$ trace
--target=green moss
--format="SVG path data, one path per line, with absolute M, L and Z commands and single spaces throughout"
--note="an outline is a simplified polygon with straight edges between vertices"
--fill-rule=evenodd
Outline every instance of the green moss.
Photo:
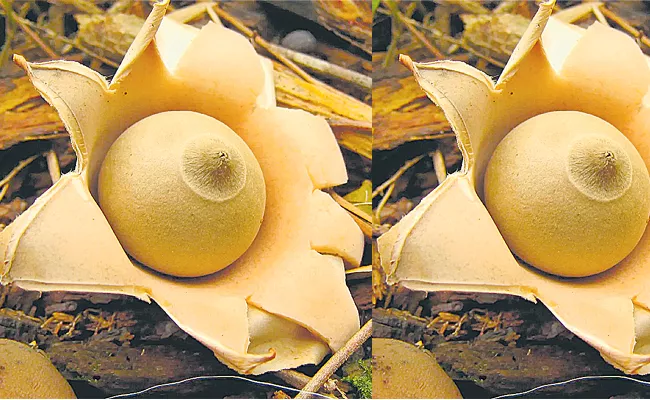
M 357 391 L 360 397 L 368 399 L 372 397 L 372 368 L 370 359 L 366 359 L 362 360 L 358 360 L 357 363 L 358 368 L 348 368 L 349 375 L 343 378 L 343 381 L 347 382 L 353 385 Z

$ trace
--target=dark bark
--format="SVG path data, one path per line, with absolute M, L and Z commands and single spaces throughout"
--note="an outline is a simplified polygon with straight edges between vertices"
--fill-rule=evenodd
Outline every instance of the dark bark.
M 399 293 L 392 301 L 405 310 L 378 308 L 373 311 L 374 337 L 388 337 L 420 344 L 432 351 L 443 368 L 458 383 L 465 397 L 488 397 L 525 391 L 541 385 L 563 381 L 582 376 L 605 375 L 623 375 L 604 360 L 597 351 L 566 330 L 542 304 L 534 304 L 508 296 L 497 296 L 487 300 L 494 304 L 483 304 L 482 295 L 436 294 L 419 298 L 412 293 L 408 296 Z M 536 396 L 564 397 L 609 397 L 623 394 L 627 396 L 650 396 L 650 391 L 637 384 L 616 380 L 596 380 L 579 382 L 549 388 L 539 392 Z M 441 324 L 432 322 L 441 312 L 459 315 L 469 315 L 455 335 L 453 322 L 444 334 L 440 334 Z M 494 320 L 499 314 L 502 322 L 495 328 L 486 329 L 475 322 L 486 316 Z M 406 301 L 415 297 L 417 301 Z

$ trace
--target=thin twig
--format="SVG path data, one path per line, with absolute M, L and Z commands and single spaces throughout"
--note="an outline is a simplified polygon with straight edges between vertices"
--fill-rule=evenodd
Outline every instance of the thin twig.
M 9 183 L 7 183 L 0 187 L 0 202 L 3 199 L 7 192 L 9 187 Z
M 375 212 L 375 219 L 377 224 L 381 224 L 381 220 L 380 215 L 383 208 L 384 207 L 395 188 L 395 182 L 394 182 L 389 185 L 389 186 L 381 200 L 377 206 Z
M 368 238 L 372 238 L 373 236 L 373 226 L 365 220 L 361 218 L 356 215 L 351 213 L 350 215 L 360 228 L 364 236 Z
M 426 31 L 437 38 L 448 42 L 459 47 L 468 52 L 479 58 L 484 60 L 496 66 L 501 68 L 506 67 L 504 63 L 493 58 L 488 55 L 484 54 L 469 46 L 463 41 L 455 38 L 451 36 L 447 35 L 440 31 L 436 29 L 422 24 L 415 20 L 405 17 L 404 18 L 414 26 Z
M 372 320 L 369 320 L 360 330 L 353 335 L 343 347 L 336 352 L 314 376 L 307 385 L 304 386 L 299 394 L 294 398 L 301 399 L 311 398 L 313 392 L 317 392 L 321 387 L 343 363 L 371 337 L 372 333 Z
M 372 193 L 371 199 L 375 197 L 390 185 L 398 179 L 410 168 L 422 159 L 425 155 L 420 155 L 408 161 L 394 174 L 386 181 L 377 187 Z
M 592 4 L 592 8 L 591 9 L 597 20 L 604 25 L 609 27 L 610 26 L 600 9 L 600 7 L 594 4 Z
M 286 383 L 292 386 L 297 389 L 300 389 L 307 385 L 312 378 L 312 377 L 298 371 L 288 369 L 290 370 L 283 370 L 272 373 L 281 379 Z M 323 388 L 325 393 L 332 393 L 333 389 L 337 391 L 344 396 L 344 394 L 339 387 L 339 382 L 336 378 L 334 381 L 333 379 L 334 388 L 329 388 L 327 384 Z
M 370 131 L 372 130 L 372 121 L 364 121 L 354 120 L 342 117 L 329 117 L 331 118 L 326 118 L 329 125 L 333 128 L 352 128 L 365 130 Z
M 56 152 L 52 149 L 46 153 L 46 160 L 49 173 L 53 184 L 59 180 L 61 176 L 60 166 L 58 158 Z
M 488 55 L 484 54 L 469 46 L 465 42 L 456 39 L 437 30 L 433 28 L 417 24 L 423 29 L 428 31 L 432 34 L 448 42 L 457 46 L 479 58 L 484 60 L 496 66 L 501 68 L 506 67 L 504 63 L 495 59 Z
M 444 157 L 440 149 L 436 149 L 433 153 L 430 154 L 431 158 L 432 158 L 434 170 L 438 181 L 439 186 L 447 177 L 447 172 Z
M 16 18 L 16 22 L 19 26 L 49 57 L 53 59 L 57 59 L 61 57 L 49 46 L 44 42 L 41 39 L 33 30 L 22 21 L 22 18 Z
M 111 67 L 118 68 L 118 64 L 96 53 L 77 42 L 68 38 L 64 36 L 59 35 L 52 31 L 48 29 L 41 26 L 37 25 L 30 21 L 26 19 L 16 16 L 16 20 L 18 20 L 22 23 L 45 34 L 47 36 L 53 39 L 59 40 L 76 48 L 89 56 L 98 60 Z
M 298 371 L 292 370 L 282 370 L 272 373 L 281 379 L 288 384 L 298 389 L 302 388 L 308 384 L 311 379 L 311 377 L 305 374 Z
M 367 214 L 359 209 L 358 207 L 339 195 L 335 192 L 329 188 L 328 192 L 337 203 L 342 207 L 348 211 L 353 219 L 357 224 L 360 228 L 365 237 L 372 238 L 373 227 L 371 217 Z
M 34 135 L 22 137 L 20 140 L 23 142 L 27 141 L 46 140 L 50 140 L 62 138 L 68 138 L 70 134 L 66 133 L 51 133 L 53 134 L 48 134 Z
M 372 78 L 370 77 L 342 67 L 328 62 L 324 60 L 270 43 L 269 46 L 279 53 L 301 66 L 309 69 L 312 71 L 327 75 L 355 85 L 363 89 L 372 89 Z
M 281 62 L 284 64 L 300 77 L 306 81 L 313 84 L 322 83 L 308 74 L 292 61 L 283 55 L 274 50 L 265 39 L 260 36 L 254 31 L 249 28 L 235 17 L 230 14 L 221 8 L 215 3 L 211 8 L 216 12 L 219 17 L 227 21 L 246 36 L 251 39 L 261 47 L 277 58 Z
M 635 28 L 631 25 L 625 20 L 621 17 L 606 7 L 602 6 L 599 8 L 603 15 L 611 20 L 618 25 L 624 30 L 639 40 L 646 46 L 650 47 L 650 39 L 646 36 L 639 30 Z
M 7 184 L 24 168 L 41 155 L 42 154 L 38 154 L 30 157 L 26 159 L 21 161 L 6 177 L 1 180 L 0 181 L 0 186 L 3 186 Z
M 221 20 L 217 14 L 215 13 L 214 8 L 208 5 L 205 8 L 205 10 L 209 16 L 212 21 L 216 24 L 223 27 L 223 22 L 222 24 Z
M 414 35 L 418 41 L 424 45 L 437 59 L 442 59 L 447 57 L 429 41 L 426 38 L 426 37 L 407 21 L 407 18 L 401 13 L 396 14 L 404 24 L 407 29 L 410 33 Z
M 383 68 L 387 68 L 393 60 L 397 52 L 397 47 L 398 41 L 401 36 L 401 32 L 400 25 L 393 18 L 391 24 L 392 24 L 391 33 L 392 38 L 390 43 L 386 51 L 384 59 L 382 63 Z
M 355 205 L 339 195 L 337 193 L 330 189 L 328 192 L 336 202 L 340 205 L 345 209 L 354 215 L 355 215 L 367 222 L 372 223 L 371 217 L 366 214 L 366 213 L 362 211 Z
M 0 54 L 0 66 L 4 65 L 8 61 L 11 50 L 11 44 L 15 35 L 16 31 L 16 16 L 11 5 L 5 0 L 0 0 L 0 6 L 4 11 L 6 19 L 5 36 L 5 40 L 4 45 Z M 21 16 L 25 16 L 29 9 L 28 4 L 25 4 L 21 10 Z
M 438 49 L 425 38 L 423 34 L 413 27 L 409 21 L 412 21 L 404 15 L 392 1 L 393 0 L 381 0 L 391 12 L 394 17 L 398 18 L 405 28 L 437 58 L 442 59 L 447 57 Z

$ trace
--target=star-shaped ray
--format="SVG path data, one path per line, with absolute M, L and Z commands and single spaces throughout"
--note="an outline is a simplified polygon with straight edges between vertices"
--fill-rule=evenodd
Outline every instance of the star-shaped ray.
M 212 349 L 220 360 L 238 372 L 258 374 L 320 361 L 329 351 L 338 349 L 360 328 L 357 311 L 346 285 L 344 264 L 358 267 L 363 249 L 363 236 L 352 218 L 320 189 L 344 183 L 348 179 L 341 152 L 326 121 L 302 111 L 275 107 L 261 60 L 245 37 L 212 23 L 199 30 L 163 19 L 168 1 L 156 3 L 141 32 L 137 36 L 110 84 L 99 74 L 79 64 L 63 61 L 33 64 L 16 57 L 40 93 L 58 111 L 71 137 L 78 159 L 75 171 L 62 177 L 24 213 L 0 233 L 0 253 L 5 257 L 1 283 L 13 283 L 30 290 L 62 290 L 127 294 L 148 301 L 153 298 L 181 328 Z M 149 115 L 172 110 L 185 110 L 203 113 L 224 122 L 243 138 L 255 155 L 263 172 L 267 189 L 265 218 L 254 242 L 242 257 L 223 271 L 201 278 L 179 279 L 163 276 L 134 262 L 125 253 L 96 201 L 98 170 L 110 146 L 127 127 Z
M 593 114 L 618 127 L 639 150 L 646 163 L 650 165 L 648 138 L 650 113 L 643 103 L 650 81 L 649 64 L 632 39 L 621 33 L 597 23 L 586 30 L 566 25 L 550 17 L 554 1 L 548 1 L 542 4 L 497 82 L 478 70 L 463 63 L 448 61 L 416 63 L 404 56 L 402 60 L 413 72 L 420 85 L 430 98 L 443 109 L 456 135 L 464 160 L 461 171 L 451 175 L 410 213 L 377 241 L 382 263 L 390 284 L 398 283 L 415 290 L 451 290 L 513 294 L 532 301 L 541 300 L 565 326 L 599 350 L 607 361 L 627 373 L 647 373 L 650 369 L 650 353 L 647 347 L 650 336 L 649 290 L 650 262 L 650 235 L 647 231 L 633 252 L 614 268 L 595 276 L 575 279 L 560 278 L 546 274 L 519 261 L 513 256 L 483 203 L 483 178 L 487 164 L 495 148 L 510 130 L 529 118 L 549 111 L 572 110 Z

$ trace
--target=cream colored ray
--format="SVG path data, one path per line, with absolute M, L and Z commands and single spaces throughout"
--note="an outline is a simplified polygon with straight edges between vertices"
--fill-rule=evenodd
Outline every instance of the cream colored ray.
M 486 75 L 471 67 L 447 61 L 424 64 L 414 63 L 410 65 L 419 83 L 432 100 L 442 107 L 456 134 L 464 159 L 463 169 L 450 177 L 378 241 L 382 266 L 387 273 L 389 283 L 399 283 L 417 290 L 459 290 L 516 294 L 533 301 L 538 297 L 570 329 L 600 351 L 606 360 L 627 373 L 641 373 L 650 370 L 650 354 L 634 354 L 634 350 L 647 352 L 650 332 L 649 282 L 646 277 L 650 274 L 650 241 L 648 232 L 634 251 L 616 267 L 597 276 L 575 280 L 552 277 L 517 262 L 510 252 L 477 194 L 481 194 L 484 169 L 496 145 L 515 126 L 534 115 L 553 110 L 578 110 L 591 113 L 616 124 L 635 144 L 647 142 L 649 133 L 644 123 L 648 114 L 641 106 L 641 100 L 647 91 L 650 72 L 639 50 L 629 38 L 616 34 L 611 48 L 601 48 L 608 28 L 596 25 L 586 31 L 570 31 L 580 36 L 568 45 L 559 39 L 564 28 L 555 29 L 556 22 L 543 30 L 553 4 L 548 2 L 542 5 L 496 86 Z M 601 54 L 615 55 L 597 68 L 606 78 L 577 81 L 576 77 L 592 74 L 591 68 Z M 625 73 L 619 74 L 616 68 L 620 62 L 626 63 Z M 604 97 L 605 106 L 593 104 L 596 97 Z M 641 145 L 642 156 L 648 154 Z M 631 89 L 617 92 L 620 87 Z
M 194 36 L 170 72 L 163 61 L 171 49 L 159 47 L 153 35 L 160 24 L 167 2 L 158 2 L 110 86 L 100 75 L 80 65 L 61 62 L 30 64 L 18 59 L 45 98 L 57 109 L 69 130 L 80 161 L 76 172 L 64 176 L 29 209 L 0 234 L 0 250 L 4 256 L 3 283 L 14 282 L 27 289 L 121 293 L 154 300 L 184 329 L 213 350 L 219 359 L 242 373 L 255 373 L 319 362 L 328 348 L 337 349 L 360 327 L 357 312 L 345 282 L 343 262 L 337 257 L 319 254 L 311 248 L 313 211 L 328 212 L 354 229 L 337 244 L 330 240 L 320 241 L 334 252 L 354 260 L 360 259 L 359 229 L 341 208 L 337 214 L 329 205 L 315 211 L 312 203 L 314 188 L 342 183 L 348 180 L 340 151 L 327 124 L 298 112 L 276 109 L 264 93 L 266 77 L 258 56 L 245 38 L 217 25 L 208 25 Z M 179 109 L 201 112 L 226 122 L 245 140 L 260 162 L 267 185 L 267 212 L 258 237 L 241 259 L 220 273 L 194 280 L 171 279 L 131 263 L 111 230 L 93 196 L 97 172 L 109 147 L 124 129 L 143 117 L 162 111 Z M 201 87 L 201 81 L 215 81 L 206 71 L 205 64 L 213 75 L 228 77 Z M 331 237 L 334 226 L 323 223 L 323 237 Z M 309 145 L 310 134 L 319 146 Z M 301 122 L 291 122 L 295 115 Z M 208 43 L 212 51 L 204 50 Z
M 77 156 L 76 172 L 86 169 L 88 162 L 89 154 L 92 150 L 87 143 L 84 132 L 95 132 L 98 126 L 103 126 L 105 121 L 102 111 L 108 97 L 108 84 L 101 75 L 78 63 L 66 61 L 55 61 L 43 63 L 36 65 L 29 63 L 21 56 L 14 56 L 14 61 L 27 72 L 31 82 L 47 102 L 55 108 L 71 137 L 72 144 Z M 70 89 L 74 92 L 83 92 L 86 96 L 64 96 L 65 89 Z M 81 115 L 85 118 L 77 118 Z
M 555 0 L 546 0 L 539 4 L 539 8 L 513 52 L 497 82 L 497 89 L 511 79 L 513 75 L 517 73 L 521 60 L 525 58 L 531 50 L 537 43 L 546 25 L 555 4 Z
M 158 0 L 153 5 L 152 11 L 148 16 L 142 28 L 138 33 L 129 47 L 112 80 L 110 85 L 112 89 L 127 76 L 130 72 L 134 63 L 139 59 L 141 55 L 149 46 L 159 28 L 167 9 L 170 0 Z
M 330 260 L 336 258 L 319 254 L 311 249 L 312 219 L 312 209 L 309 205 L 314 187 L 306 168 L 296 168 L 302 164 L 303 156 L 299 143 L 283 140 L 301 131 L 301 125 L 286 122 L 286 110 L 274 108 L 269 110 L 257 109 L 248 121 L 236 130 L 243 133 L 243 137 L 256 155 L 264 173 L 267 186 L 267 209 L 274 209 L 275 213 L 265 216 L 265 221 L 252 247 L 235 265 L 244 262 L 253 270 L 261 272 L 261 281 L 265 279 L 286 282 L 288 286 L 286 291 L 266 285 L 263 289 L 266 302 L 262 308 L 295 320 L 297 316 L 289 313 L 302 312 L 301 321 L 307 328 L 324 336 L 334 349 L 334 341 L 342 346 L 341 338 L 356 331 L 359 323 L 356 311 L 346 287 L 336 283 L 345 278 L 341 259 L 334 266 Z M 278 269 L 294 269 L 280 276 L 275 271 L 265 267 L 274 257 L 270 254 L 278 254 Z M 287 299 L 282 312 L 277 309 L 279 299 L 286 296 L 294 296 L 298 293 L 305 297 L 305 303 Z M 310 302 L 312 307 L 318 304 L 327 310 L 320 313 L 307 313 Z M 356 226 L 357 235 L 347 236 L 354 246 L 361 234 Z M 341 314 L 341 318 L 328 321 L 326 315 Z M 259 243 L 260 255 L 249 256 L 257 247 Z M 320 282 L 317 286 L 307 287 L 304 282 Z M 262 301 L 252 296 L 251 301 L 262 305 Z M 351 246 L 347 243 L 341 243 L 342 250 Z M 344 326 L 335 327 L 341 321 Z M 294 284 L 294 290 L 287 289 Z M 271 310 L 271 303 L 276 303 Z M 277 188 L 271 192 L 270 187 Z
M 295 110 L 279 108 L 284 115 L 282 118 L 289 124 L 296 127 L 288 132 L 292 135 L 289 140 L 299 145 L 302 161 L 307 167 L 308 172 L 315 188 L 320 189 L 335 186 L 347 182 L 347 171 L 339 148 L 331 129 L 325 120 L 302 110 Z M 319 158 L 314 155 L 321 155 Z
M 324 342 L 315 338 L 313 334 L 303 327 L 297 324 L 288 324 L 286 320 L 272 314 L 264 312 L 250 304 L 248 308 L 249 329 L 251 337 L 251 342 L 248 349 L 250 353 L 263 354 L 271 349 L 278 353 L 285 355 L 284 359 L 276 358 L 258 366 L 250 372 L 254 374 L 260 374 L 281 369 L 294 368 L 303 365 L 316 363 L 329 353 L 330 349 Z
M 321 253 L 338 255 L 352 267 L 359 267 L 365 242 L 363 235 L 359 231 L 359 227 L 339 205 L 333 200 L 331 196 L 319 190 L 314 190 L 309 203 L 311 208 L 312 224 L 312 231 L 310 235 L 311 248 Z
M 398 231 L 398 238 L 394 245 L 392 256 L 393 273 L 388 276 L 388 283 L 401 283 L 410 288 L 418 290 L 440 290 L 444 287 L 453 290 L 475 290 L 516 294 L 532 300 L 535 293 L 533 289 L 521 284 L 534 274 L 519 266 L 499 234 L 487 211 L 474 191 L 473 185 L 465 174 L 453 174 L 448 177 L 432 199 L 425 198 L 415 211 L 416 221 L 406 230 Z M 380 246 L 387 244 L 383 236 L 379 238 Z M 465 233 L 472 232 L 471 236 Z

